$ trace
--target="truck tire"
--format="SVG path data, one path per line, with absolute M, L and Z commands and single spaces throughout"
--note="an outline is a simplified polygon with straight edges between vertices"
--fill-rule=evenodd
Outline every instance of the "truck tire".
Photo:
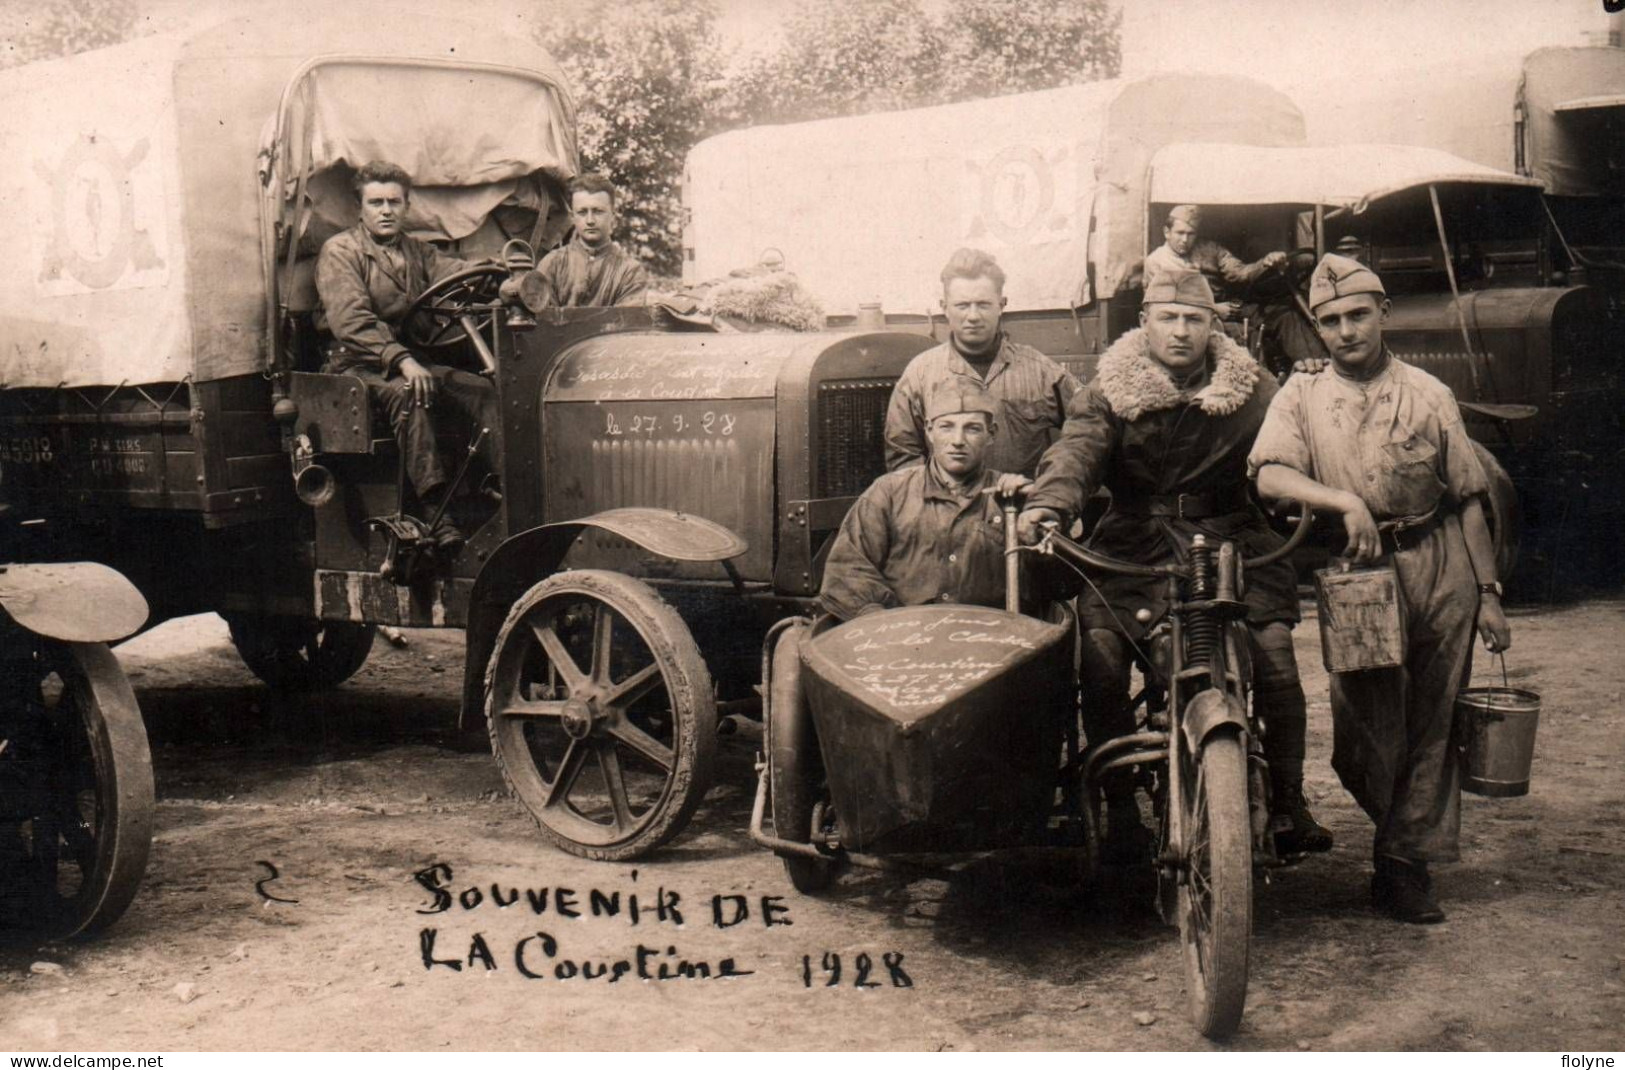
M 350 678 L 365 663 L 376 634 L 375 625 L 296 618 L 225 614 L 231 639 L 245 665 L 268 686 L 278 690 L 309 692 L 334 688 Z

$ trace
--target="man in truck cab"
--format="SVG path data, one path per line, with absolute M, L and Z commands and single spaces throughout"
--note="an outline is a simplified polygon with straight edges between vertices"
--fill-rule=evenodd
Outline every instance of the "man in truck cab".
M 1194 535 L 1235 543 L 1243 556 L 1258 556 L 1282 544 L 1249 496 L 1247 455 L 1278 387 L 1249 354 L 1214 325 L 1215 303 L 1211 288 L 1200 272 L 1180 271 L 1155 277 L 1145 288 L 1139 328 L 1124 335 L 1102 355 L 1095 379 L 1072 401 L 1061 437 L 1044 455 L 1019 523 L 1022 542 L 1037 543 L 1045 522 L 1072 522 L 1102 484 L 1111 491 L 1111 504 L 1089 541 L 1097 550 L 1120 559 L 1154 566 L 1176 560 Z M 1249 571 L 1246 585 L 1255 710 L 1262 724 L 1272 789 L 1271 826 L 1282 854 L 1330 850 L 1332 835 L 1312 817 L 1302 790 L 1307 707 L 1295 660 L 1290 627 L 1299 619 L 1296 578 L 1288 560 Z M 1166 616 L 1166 589 L 1161 579 L 1114 575 L 1101 579 L 1079 602 L 1085 729 L 1091 747 L 1136 730 L 1129 702 L 1129 643 L 1144 646 L 1147 624 Z M 1149 833 L 1141 822 L 1133 782 L 1124 772 L 1102 784 L 1107 804 L 1106 856 L 1116 862 L 1143 858 Z
M 617 221 L 616 207 L 617 191 L 611 180 L 600 174 L 588 172 L 577 176 L 569 185 L 571 216 L 575 232 L 571 241 L 548 253 L 536 269 L 548 285 L 550 304 L 560 307 L 587 307 L 643 304 L 649 287 L 648 274 L 636 258 L 626 253 L 612 237 Z
M 436 444 L 436 428 L 441 415 L 450 410 L 475 428 L 495 426 L 495 389 L 479 375 L 435 363 L 409 349 L 397 335 L 411 304 L 434 282 L 472 266 L 404 233 L 412 186 L 410 175 L 393 163 L 372 160 L 357 171 L 352 182 L 361 207 L 358 224 L 326 240 L 317 261 L 316 282 L 326 328 L 331 334 L 323 371 L 361 377 L 376 408 L 386 416 L 400 444 L 408 478 L 427 515 L 437 512 L 450 488 L 447 464 Z M 443 511 L 431 535 L 439 550 L 453 555 L 467 539 Z
M 927 456 L 924 462 L 881 475 L 850 508 L 827 559 L 820 597 L 821 608 L 844 621 L 876 609 L 935 603 L 953 603 L 1003 607 L 1005 598 L 1004 519 L 998 498 L 1018 491 L 1031 481 L 1019 474 L 997 472 L 985 463 L 1000 433 L 997 423 L 998 400 L 980 386 L 949 383 L 937 387 L 926 400 Z M 1025 586 L 1036 608 L 1043 596 L 1034 584 Z
M 1254 283 L 1268 271 L 1287 263 L 1287 253 L 1275 250 L 1254 263 L 1246 263 L 1215 241 L 1200 239 L 1201 211 L 1197 205 L 1176 205 L 1167 215 L 1163 232 L 1165 243 L 1146 256 L 1142 271 L 1146 284 L 1159 275 L 1177 271 L 1198 271 L 1213 281 L 1218 281 L 1238 290 Z M 1228 317 L 1240 311 L 1239 303 L 1232 301 L 1218 307 L 1220 313 Z
M 952 255 L 942 272 L 942 305 L 948 322 L 949 340 L 916 356 L 905 369 L 893 390 L 885 422 L 885 455 L 889 471 L 921 462 L 927 453 L 926 398 L 941 386 L 983 389 L 997 401 L 1000 432 L 986 463 L 995 469 L 1030 476 L 1065 418 L 1066 406 L 1081 386 L 1073 375 L 1039 350 L 1010 340 L 999 328 L 1007 299 L 1004 294 L 1005 274 L 990 254 L 963 247 Z

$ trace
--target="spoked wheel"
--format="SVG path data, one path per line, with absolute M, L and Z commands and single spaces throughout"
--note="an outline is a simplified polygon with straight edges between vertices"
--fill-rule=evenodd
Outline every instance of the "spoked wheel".
M 810 840 L 816 803 L 825 796 L 822 761 L 811 714 L 802 685 L 800 650 L 808 630 L 804 624 L 788 627 L 777 639 L 773 653 L 767 745 L 771 812 L 777 837 L 803 844 Z M 835 878 L 835 861 L 790 854 L 780 855 L 791 883 L 802 894 L 816 894 L 827 889 Z
M 7 651 L 0 711 L 0 800 L 0 928 L 26 930 L 45 938 L 59 939 L 101 929 L 120 917 L 135 895 L 146 866 L 153 828 L 154 784 L 146 731 L 130 685 L 106 644 L 39 640 L 32 650 Z
M 625 860 L 643 855 L 674 837 L 691 817 L 710 782 L 715 749 L 716 713 L 710 676 L 683 620 L 646 584 L 617 573 L 586 570 L 560 573 L 534 586 L 513 606 L 499 634 L 486 675 L 486 712 L 493 751 L 508 783 L 548 839 L 567 852 L 599 860 Z
M 225 614 L 232 641 L 243 661 L 257 677 L 274 689 L 307 692 L 334 688 L 359 671 L 369 655 L 377 631 L 374 625 L 287 617 L 271 617 Z
M 1215 733 L 1203 744 L 1185 795 L 1186 878 L 1178 892 L 1178 916 L 1191 1015 L 1200 1032 L 1209 1037 L 1227 1037 L 1239 1025 L 1245 1005 L 1252 916 L 1252 864 L 1248 806 L 1246 754 L 1238 734 Z

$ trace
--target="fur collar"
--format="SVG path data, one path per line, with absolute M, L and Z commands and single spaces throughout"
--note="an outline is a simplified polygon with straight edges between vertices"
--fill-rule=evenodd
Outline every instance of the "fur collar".
M 1212 368 L 1208 384 L 1193 393 L 1177 388 L 1167 371 L 1149 356 L 1147 336 L 1141 327 L 1124 334 L 1101 356 L 1095 382 L 1116 415 L 1131 422 L 1146 413 L 1164 410 L 1195 401 L 1208 416 L 1227 416 L 1238 410 L 1251 398 L 1260 369 L 1249 353 L 1216 327 L 1210 338 L 1208 353 Z

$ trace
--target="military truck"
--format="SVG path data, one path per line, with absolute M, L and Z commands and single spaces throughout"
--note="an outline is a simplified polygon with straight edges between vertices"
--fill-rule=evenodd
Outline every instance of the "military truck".
M 1469 427 L 1498 489 L 1493 507 L 1505 567 L 1517 557 L 1520 510 L 1551 525 L 1579 460 L 1593 482 L 1614 480 L 1622 406 L 1604 339 L 1609 323 L 1605 292 L 1560 269 L 1567 254 L 1547 227 L 1540 180 L 1437 151 L 1397 145 L 1308 146 L 1303 114 L 1287 96 L 1245 78 L 1165 74 L 909 111 L 731 132 L 703 142 L 689 156 L 686 177 L 688 275 L 696 281 L 772 250 L 830 304 L 834 322 L 883 319 L 891 328 L 940 334 L 938 272 L 950 249 L 973 244 L 994 253 L 1008 272 L 1006 330 L 1089 378 L 1100 351 L 1137 322 L 1142 259 L 1161 242 L 1167 209 L 1180 202 L 1204 206 L 1203 232 L 1249 261 L 1273 250 L 1293 251 L 1300 267 L 1341 243 L 1389 278 L 1396 309 L 1390 339 L 1396 351 L 1449 382 L 1468 411 Z M 1251 309 L 1272 305 L 1308 325 L 1300 275 L 1269 274 L 1250 291 L 1228 294 Z M 1258 315 L 1232 328 L 1279 373 Z
M 154 623 L 185 613 L 221 612 L 248 667 L 278 688 L 334 687 L 363 665 L 378 625 L 467 628 L 464 716 L 485 724 L 508 781 L 553 843 L 593 858 L 632 858 L 676 835 L 709 786 L 719 711 L 754 707 L 761 637 L 773 621 L 811 606 L 830 539 L 853 499 L 883 468 L 881 417 L 897 374 L 930 339 L 896 332 L 719 333 L 648 308 L 563 310 L 523 304 L 523 265 L 561 237 L 563 186 L 578 170 L 573 97 L 549 55 L 484 27 L 403 16 L 381 23 L 342 13 L 306 21 L 257 16 L 8 72 L 0 78 L 8 145 L 27 146 L 0 161 L 0 213 L 21 249 L 0 268 L 0 465 L 13 508 L 28 521 L 19 561 L 99 560 L 120 568 L 144 594 Z M 435 343 L 435 359 L 490 374 L 502 417 L 494 428 L 441 427 L 449 455 L 487 454 L 496 493 L 463 495 L 454 507 L 469 543 L 450 561 L 419 538 L 425 511 L 404 492 L 396 439 L 374 412 L 361 379 L 321 372 L 312 267 L 323 239 L 356 221 L 350 176 L 370 158 L 392 159 L 415 176 L 408 230 L 466 258 L 515 253 L 440 281 L 420 298 L 405 330 Z

